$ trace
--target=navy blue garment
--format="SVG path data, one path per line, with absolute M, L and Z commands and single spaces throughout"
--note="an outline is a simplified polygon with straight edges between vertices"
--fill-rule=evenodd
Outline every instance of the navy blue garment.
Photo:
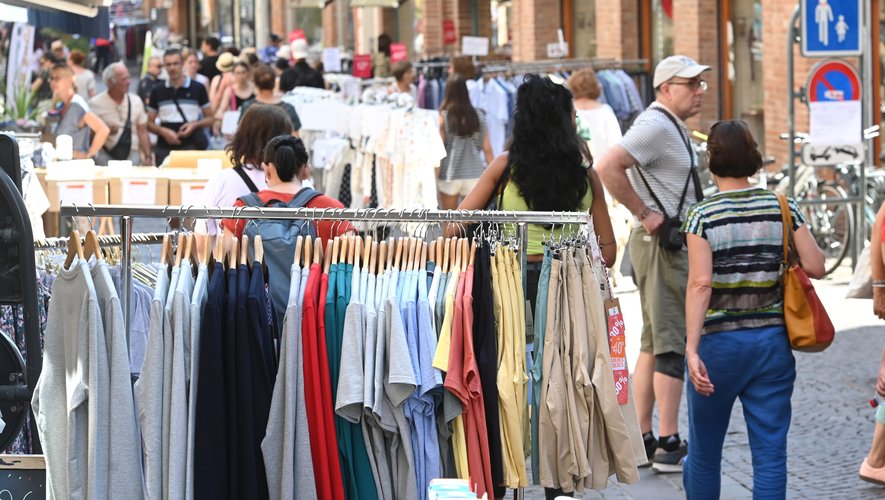
M 236 498 L 239 485 L 239 450 L 237 441 L 238 429 L 237 366 L 237 330 L 236 326 L 237 310 L 238 275 L 237 269 L 227 269 L 227 286 L 225 302 L 223 350 L 224 372 L 223 378 L 227 400 L 227 433 L 228 457 L 227 478 L 228 490 L 226 498 Z
M 228 474 L 228 440 L 218 438 L 228 435 L 228 422 L 227 391 L 224 383 L 220 383 L 225 378 L 223 339 L 225 320 L 225 299 L 226 293 L 225 272 L 221 263 L 216 263 L 208 283 L 207 299 L 201 322 L 199 354 L 199 374 L 196 404 L 194 447 L 194 498 L 198 500 L 213 500 L 227 497 L 228 483 L 218 480 Z
M 254 261 L 248 288 L 246 306 L 248 327 L 245 338 L 250 344 L 247 350 L 251 358 L 252 372 L 252 410 L 253 426 L 251 430 L 252 446 L 250 452 L 255 464 L 256 479 L 254 496 L 248 497 L 260 500 L 269 498 L 264 461 L 260 445 L 265 436 L 271 403 L 276 371 L 276 365 L 270 321 L 268 314 L 267 296 L 265 290 L 264 275 L 261 263 Z M 248 273 L 245 266 L 241 266 L 241 273 Z
M 503 482 L 503 467 L 502 448 L 499 419 L 497 379 L 497 351 L 491 267 L 491 256 L 489 246 L 483 245 L 477 249 L 477 254 L 475 259 L 473 289 L 474 305 L 473 339 L 475 356 L 478 367 L 485 412 L 491 470 L 495 498 L 503 498 L 506 489 L 500 486 Z
M 237 269 L 236 314 L 236 359 L 237 429 L 235 437 L 240 457 L 238 470 L 233 472 L 239 475 L 236 498 L 259 498 L 258 475 L 259 469 L 255 453 L 260 444 L 255 435 L 254 399 L 256 380 L 256 374 L 252 356 L 253 344 L 249 330 L 248 299 L 250 284 L 250 275 L 248 266 L 242 263 Z

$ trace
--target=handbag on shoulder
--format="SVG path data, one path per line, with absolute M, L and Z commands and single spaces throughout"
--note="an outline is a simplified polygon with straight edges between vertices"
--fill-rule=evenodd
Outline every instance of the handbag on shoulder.
M 781 277 L 783 292 L 784 315 L 789 341 L 794 350 L 809 352 L 820 352 L 827 348 L 834 340 L 834 327 L 807 274 L 799 264 L 797 252 L 792 238 L 792 217 L 785 195 L 777 194 L 780 206 L 783 226 L 783 272 Z

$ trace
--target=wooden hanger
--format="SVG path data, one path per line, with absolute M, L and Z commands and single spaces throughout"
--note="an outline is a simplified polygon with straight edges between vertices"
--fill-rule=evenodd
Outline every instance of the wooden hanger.
M 208 266 L 210 258 L 211 252 L 211 247 L 209 241 L 209 234 L 196 234 L 196 240 L 198 251 L 198 261 L 200 265 L 204 265 Z
M 468 264 L 470 253 L 470 244 L 467 238 L 462 238 L 462 263 L 463 269 L 461 270 L 466 270 Z
M 240 242 L 240 253 L 239 257 L 240 257 L 239 263 L 242 265 L 247 265 L 249 257 L 249 237 L 244 234 Z
M 396 243 L 397 243 L 396 248 L 396 252 L 393 267 L 400 270 L 400 264 L 405 245 L 404 238 L 399 238 Z
M 429 247 L 428 260 L 435 262 L 434 263 L 438 262 L 435 257 L 436 241 L 431 241 L 429 245 Z
M 324 271 L 323 272 L 328 275 L 330 268 L 332 258 L 333 240 L 328 240 L 326 244 L 323 267 Z
M 304 241 L 304 236 L 299 235 L 296 240 L 295 251 L 293 263 L 298 263 L 300 266 L 301 262 L 300 260 L 302 253 L 302 248 Z
M 336 236 L 333 244 L 331 258 L 331 263 L 336 265 L 338 264 L 338 260 L 341 243 L 340 238 Z
M 172 263 L 172 252 L 173 254 L 171 237 L 168 233 L 163 236 L 161 251 L 160 262 L 171 265 Z
M 387 247 L 387 260 L 385 269 L 392 269 L 393 266 L 394 256 L 396 249 L 395 247 L 396 243 L 394 238 L 390 238 Z
M 264 255 L 262 239 L 260 235 L 255 235 L 253 243 L 254 249 L 254 254 L 255 258 L 254 260 L 260 263 L 263 263 L 263 253 Z
M 458 267 L 460 270 L 461 258 L 461 248 L 460 250 L 461 242 L 461 238 L 455 238 L 453 242 L 452 252 L 453 260 L 453 267 Z
M 441 252 L 443 256 L 441 264 L 443 269 L 443 273 L 447 273 L 449 269 L 450 244 L 450 238 L 446 238 L 443 244 L 443 248 Z
M 317 236 L 314 240 L 314 263 L 319 264 L 323 258 L 323 254 L 322 239 Z
M 215 245 L 212 256 L 215 262 L 224 264 L 225 252 L 225 245 L 224 243 L 225 237 L 223 233 L 221 233 L 217 235 L 216 234 Z M 164 243 L 166 238 L 164 235 Z
M 471 242 L 471 245 L 469 261 L 469 266 L 473 266 L 474 264 L 475 256 L 477 248 L 476 240 L 474 238 Z
M 230 250 L 228 253 L 228 265 L 229 269 L 236 269 L 237 265 L 237 257 L 239 253 L 239 243 L 237 237 L 233 236 L 230 241 Z
M 371 254 L 372 245 L 373 241 L 371 236 L 367 235 L 365 239 L 362 258 L 362 267 L 368 267 Z
M 443 246 L 445 239 L 440 235 L 436 240 L 436 253 L 434 262 L 436 263 L 437 267 L 441 266 L 443 262 Z
M 369 259 L 369 273 L 375 275 L 375 270 L 378 248 L 378 243 L 374 241 L 369 241 L 369 253 L 368 251 Z M 367 238 L 370 240 L 372 238 Z
M 303 249 L 303 267 L 310 267 L 312 262 L 314 243 L 310 235 L 305 237 Z
M 428 251 L 428 247 L 427 243 L 422 241 L 421 243 L 421 252 L 420 265 L 419 269 L 422 271 L 426 270 L 427 257 Z
M 354 244 L 353 252 L 354 267 L 366 267 L 367 265 L 366 260 L 363 256 L 363 246 L 362 239 L 358 236 L 353 236 Z
M 176 249 L 175 266 L 179 266 L 186 249 L 186 235 L 183 233 L 179 233 L 178 240 L 178 245 Z
M 378 257 L 377 274 L 381 275 L 385 272 L 386 266 L 385 267 L 387 256 L 387 241 L 381 241 L 378 251 L 379 251 Z
M 80 239 L 79 231 L 75 230 L 70 233 L 68 251 L 64 265 L 64 269 L 69 269 L 75 256 L 80 259 L 84 259 L 83 248 Z
M 98 259 L 102 258 L 101 250 L 97 235 L 91 228 L 86 233 L 83 246 L 84 254 L 84 258 L 88 260 L 93 254 Z

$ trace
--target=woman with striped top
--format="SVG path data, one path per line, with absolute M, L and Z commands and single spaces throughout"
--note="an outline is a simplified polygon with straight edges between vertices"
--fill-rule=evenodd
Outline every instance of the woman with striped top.
M 796 374 L 795 364 L 784 325 L 783 292 L 780 283 L 783 231 L 779 201 L 774 193 L 752 185 L 748 178 L 761 167 L 761 156 L 746 124 L 741 121 L 725 121 L 713 125 L 709 139 L 709 166 L 720 192 L 692 206 L 683 227 L 687 239 L 689 270 L 686 298 L 686 362 L 690 378 L 687 392 L 691 446 L 684 467 L 683 478 L 687 499 L 719 498 L 722 448 L 735 398 L 741 398 L 753 460 L 754 498 L 786 498 L 786 445 L 791 416 L 791 397 Z M 824 257 L 814 240 L 796 203 L 788 200 L 793 222 L 791 229 L 801 264 L 810 277 L 819 278 L 824 275 Z
M 470 193 L 484 171 L 493 158 L 485 113 L 473 107 L 470 100 L 466 82 L 461 76 L 452 76 L 447 82 L 444 100 L 440 109 L 440 130 L 445 146 L 447 157 L 442 160 L 437 183 L 441 209 L 456 209 L 460 199 Z

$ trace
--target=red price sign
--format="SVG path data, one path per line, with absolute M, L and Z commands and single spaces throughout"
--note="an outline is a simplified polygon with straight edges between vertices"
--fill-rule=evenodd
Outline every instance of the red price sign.
M 360 78 L 371 78 L 372 67 L 371 62 L 371 56 L 367 54 L 353 55 L 353 76 Z
M 393 43 L 390 45 L 391 61 L 393 63 L 408 60 L 408 55 L 407 50 L 405 44 L 401 43 Z
M 450 19 L 445 19 L 447 20 L 443 20 L 443 43 L 446 45 L 453 45 L 457 43 L 457 35 L 454 21 Z
M 625 326 L 618 299 L 614 299 L 605 303 L 608 322 L 608 335 L 610 347 L 611 362 L 618 402 L 621 406 L 628 403 L 628 372 L 626 354 L 626 347 Z

